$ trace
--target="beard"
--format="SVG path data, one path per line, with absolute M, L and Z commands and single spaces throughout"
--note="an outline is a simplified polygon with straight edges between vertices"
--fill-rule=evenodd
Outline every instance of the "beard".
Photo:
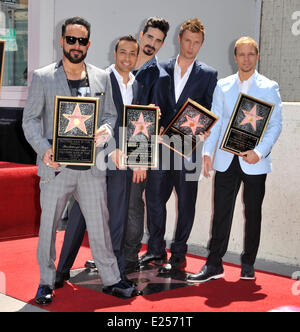
M 149 45 L 146 45 L 143 50 L 144 54 L 148 56 L 152 56 L 155 52 L 157 50 L 153 47 Z
M 78 64 L 85 60 L 87 53 L 83 53 L 82 51 L 74 50 L 71 49 L 68 53 L 64 48 L 63 50 L 64 55 L 71 63 L 76 64 Z M 72 54 L 71 56 L 72 51 L 80 52 L 81 56 L 76 54 L 77 55 L 73 57 Z

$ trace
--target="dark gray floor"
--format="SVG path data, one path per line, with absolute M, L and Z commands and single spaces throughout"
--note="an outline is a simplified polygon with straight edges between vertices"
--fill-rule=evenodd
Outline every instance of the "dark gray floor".
M 159 273 L 159 268 L 156 266 L 151 265 L 144 267 L 138 272 L 134 272 L 126 276 L 136 284 L 136 289 L 143 293 L 140 295 L 148 295 L 190 286 L 186 281 L 186 273 L 182 271 L 172 271 L 171 273 L 165 274 Z M 97 271 L 88 269 L 79 269 L 71 271 L 71 278 L 69 281 L 73 284 L 79 285 L 85 287 L 98 291 L 102 292 L 102 286 Z

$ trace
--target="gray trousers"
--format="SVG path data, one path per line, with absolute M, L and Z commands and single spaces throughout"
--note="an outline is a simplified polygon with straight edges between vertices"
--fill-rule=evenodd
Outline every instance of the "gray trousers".
M 41 276 L 40 285 L 47 285 L 53 288 L 55 282 L 56 272 L 55 262 L 56 258 L 56 232 L 65 207 L 72 194 L 79 203 L 82 212 L 85 218 L 89 237 L 90 246 L 94 260 L 99 272 L 103 285 L 108 286 L 118 283 L 120 280 L 120 274 L 117 262 L 113 252 L 108 224 L 108 220 L 109 216 L 107 207 L 106 176 L 96 177 L 91 174 L 91 170 L 83 171 L 72 170 L 65 168 L 62 172 L 49 182 L 45 181 L 41 179 L 40 184 L 41 194 L 40 198 L 42 211 L 37 256 L 40 267 L 40 272 Z

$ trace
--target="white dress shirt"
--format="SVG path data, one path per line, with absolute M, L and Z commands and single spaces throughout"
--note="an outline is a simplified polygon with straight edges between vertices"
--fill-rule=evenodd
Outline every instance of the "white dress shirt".
M 249 91 L 253 82 L 257 76 L 258 74 L 258 73 L 256 70 L 254 73 L 247 81 L 241 82 L 239 75 L 238 73 L 238 80 L 239 92 L 241 93 L 248 94 Z
M 129 76 L 129 81 L 126 86 L 126 84 L 124 84 L 123 78 L 115 68 L 115 64 L 113 64 L 105 70 L 107 71 L 108 73 L 110 68 L 113 72 L 117 80 L 120 90 L 124 106 L 125 105 L 131 105 L 133 100 L 133 85 L 135 78 L 135 77 L 130 71 Z M 112 152 L 107 156 L 111 157 L 111 156 L 113 152 Z
M 175 93 L 176 103 L 177 103 L 184 88 L 188 80 L 194 65 L 195 60 L 190 66 L 189 66 L 186 72 L 182 78 L 181 72 L 182 72 L 180 67 L 178 63 L 178 56 L 175 64 L 174 71 L 174 79 Z
M 123 104 L 126 105 L 131 105 L 133 100 L 133 85 L 135 78 L 135 77 L 130 71 L 129 76 L 129 81 L 126 86 L 126 84 L 124 84 L 123 78 L 115 68 L 115 64 L 114 64 L 110 66 L 118 82 L 120 89 L 121 94 L 122 96 Z

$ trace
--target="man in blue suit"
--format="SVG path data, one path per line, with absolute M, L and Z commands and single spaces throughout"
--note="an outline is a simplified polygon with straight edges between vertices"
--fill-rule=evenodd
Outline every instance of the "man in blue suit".
M 198 188 L 198 181 L 200 172 L 191 171 L 190 162 L 196 162 L 197 150 L 193 154 L 190 160 L 185 160 L 178 154 L 172 151 L 165 151 L 166 147 L 161 146 L 160 157 L 160 169 L 148 171 L 148 179 L 146 191 L 148 229 L 150 236 L 148 243 L 147 253 L 140 258 L 141 264 L 155 263 L 159 265 L 166 257 L 166 243 L 164 239 L 166 224 L 166 205 L 175 187 L 178 198 L 178 219 L 175 237 L 171 247 L 172 258 L 160 269 L 160 273 L 167 273 L 174 268 L 178 269 L 184 267 L 186 263 L 187 242 L 193 226 Z M 203 44 L 205 32 L 203 25 L 198 19 L 193 19 L 184 23 L 181 27 L 179 35 L 180 53 L 177 57 L 161 64 L 171 78 L 171 109 L 161 123 L 166 127 L 182 107 L 189 97 L 206 108 L 211 109 L 212 96 L 217 82 L 217 71 L 196 59 L 199 51 Z M 171 160 L 164 160 L 166 155 L 171 157 Z M 165 163 L 170 164 L 170 168 L 166 167 Z M 192 174 L 194 179 L 188 179 Z
M 255 279 L 254 265 L 259 247 L 262 215 L 262 205 L 265 193 L 265 184 L 267 175 L 272 169 L 270 154 L 282 130 L 281 101 L 278 84 L 261 75 L 255 70 L 259 57 L 258 44 L 251 37 L 243 37 L 235 44 L 235 60 L 238 66 L 238 73 L 220 80 L 214 93 L 212 111 L 219 116 L 219 121 L 213 129 L 210 136 L 205 143 L 203 152 L 204 156 L 204 176 L 209 177 L 213 167 L 216 171 L 214 193 L 214 214 L 211 239 L 209 248 L 210 252 L 206 264 L 199 273 L 189 276 L 187 281 L 196 283 L 224 277 L 224 270 L 222 264 L 222 259 L 227 250 L 236 199 L 241 183 L 245 183 L 243 196 L 245 207 L 245 234 L 244 251 L 241 258 L 242 264 L 241 279 L 251 280 Z M 240 92 L 275 105 L 273 112 L 263 139 L 254 150 L 244 152 L 236 156 L 219 148 L 234 109 Z M 211 158 L 217 145 L 217 149 L 213 166 Z
M 109 156 L 107 175 L 107 200 L 109 215 L 109 222 L 110 232 L 114 253 L 117 259 L 122 279 L 128 281 L 125 275 L 125 266 L 124 239 L 127 220 L 129 202 L 131 186 L 133 180 L 139 182 L 145 180 L 145 171 L 134 170 L 134 175 L 131 169 L 120 169 L 120 159 L 122 154 L 119 149 L 120 143 L 120 128 L 122 127 L 123 111 L 123 106 L 137 100 L 139 85 L 131 71 L 134 67 L 136 63 L 139 51 L 139 45 L 136 39 L 131 36 L 124 36 L 118 41 L 114 52 L 116 63 L 108 68 L 108 72 L 111 80 L 113 100 L 117 110 L 118 116 L 115 128 L 115 138 L 106 149 L 106 152 Z M 86 228 L 86 224 L 78 203 L 75 201 L 74 205 L 71 211 L 58 266 L 56 278 L 56 288 L 63 287 L 64 280 L 68 280 L 70 276 L 70 270 L 74 262 L 83 240 Z M 96 267 L 93 261 L 88 262 L 92 267 Z M 113 162 L 116 165 L 112 166 Z
M 146 22 L 143 29 L 140 34 L 140 52 L 134 73 L 140 87 L 136 101 L 137 104 L 145 105 L 154 104 L 160 107 L 161 111 L 161 118 L 160 125 L 164 125 L 171 109 L 170 104 L 170 78 L 163 68 L 158 64 L 156 56 L 159 51 L 164 44 L 169 28 L 169 24 L 165 19 L 158 17 L 149 17 Z M 131 189 L 126 236 L 125 245 L 125 252 L 127 264 L 127 272 L 133 272 L 139 266 L 138 255 L 142 246 L 141 242 L 144 234 L 144 212 L 145 208 L 144 204 L 143 195 L 146 185 L 146 181 L 138 183 L 133 183 Z

